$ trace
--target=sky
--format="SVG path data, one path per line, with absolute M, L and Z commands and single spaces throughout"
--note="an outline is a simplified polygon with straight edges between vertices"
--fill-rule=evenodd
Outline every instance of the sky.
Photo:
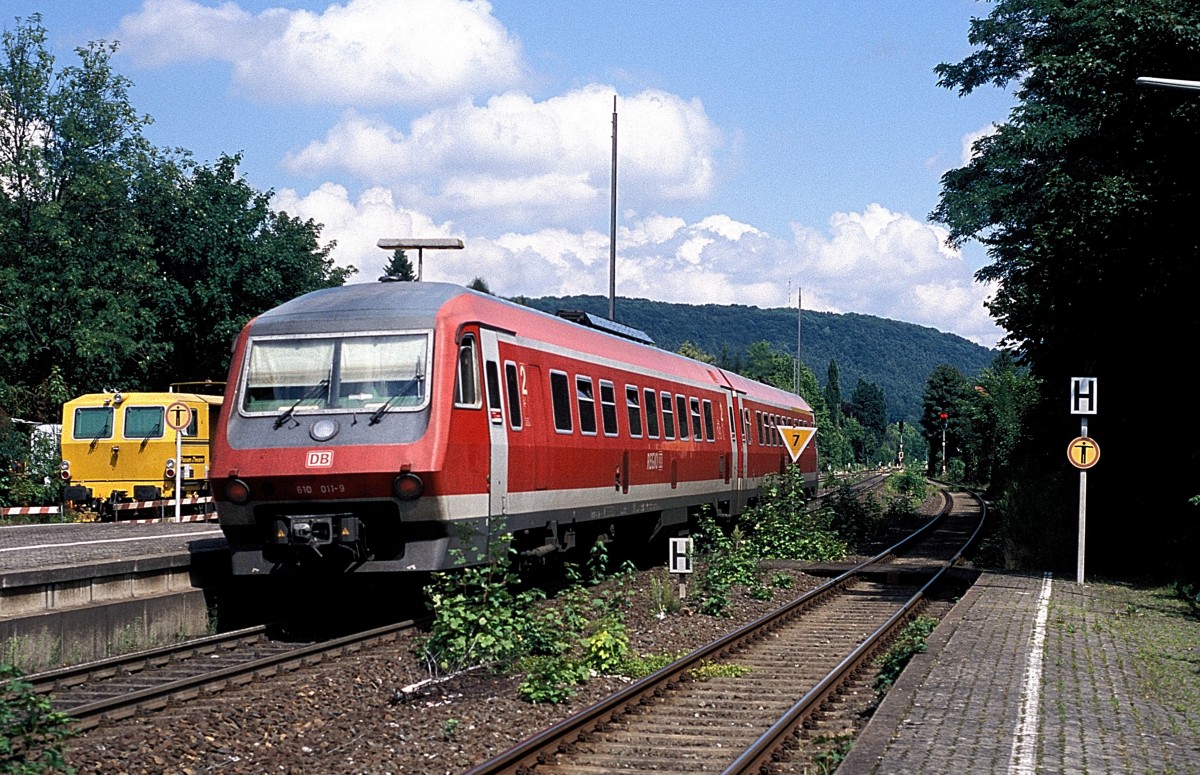
M 866 314 L 924 325 L 994 347 L 1003 335 L 983 306 L 993 289 L 972 279 L 988 258 L 977 243 L 947 247 L 945 229 L 927 218 L 937 204 L 942 174 L 968 161 L 971 142 L 1004 121 L 1015 101 L 1009 92 L 988 88 L 966 97 L 938 86 L 934 66 L 967 57 L 970 18 L 987 16 L 992 6 L 972 0 L 825 2 L 806 0 L 635 2 L 631 0 L 345 0 L 335 3 L 299 0 L 0 0 L 4 30 L 39 12 L 59 68 L 76 62 L 75 48 L 100 39 L 119 43 L 112 66 L 130 81 L 133 108 L 153 119 L 145 134 L 156 146 L 188 149 L 201 164 L 241 153 L 240 172 L 254 188 L 272 191 L 272 208 L 319 223 L 337 264 L 357 268 L 353 282 L 376 281 L 391 254 L 375 246 L 380 237 L 457 237 L 465 249 L 424 253 L 424 279 L 466 284 L 480 276 L 500 296 L 608 294 L 613 108 L 618 114 L 616 295 L 680 303 L 795 307 L 799 288 L 804 309 Z

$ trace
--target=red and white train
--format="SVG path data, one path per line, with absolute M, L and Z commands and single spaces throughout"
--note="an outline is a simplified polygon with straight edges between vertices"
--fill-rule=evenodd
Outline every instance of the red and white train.
M 250 321 L 235 343 L 225 402 L 213 443 L 212 482 L 222 528 L 231 546 L 234 574 L 264 574 L 316 564 L 337 571 L 384 572 L 437 570 L 480 559 L 491 535 L 511 532 L 516 550 L 533 556 L 590 545 L 598 537 L 635 542 L 685 531 L 690 517 L 705 505 L 734 516 L 755 500 L 764 476 L 781 472 L 791 459 L 777 427 L 813 426 L 813 413 L 803 398 L 700 362 L 458 286 L 438 283 L 384 282 L 325 289 L 294 299 Z M 817 450 L 812 443 L 797 461 L 810 485 L 817 486 Z

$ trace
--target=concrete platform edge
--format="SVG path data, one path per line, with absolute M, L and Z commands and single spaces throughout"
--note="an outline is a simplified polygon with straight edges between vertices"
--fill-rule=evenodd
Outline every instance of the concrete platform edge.
M 928 676 L 941 652 L 953 636 L 963 618 L 971 609 L 982 593 L 977 582 L 969 588 L 933 631 L 927 641 L 926 651 L 913 657 L 883 700 L 865 729 L 857 737 L 854 746 L 835 772 L 839 775 L 869 775 L 875 772 L 881 757 L 896 730 L 909 715 L 918 691 Z

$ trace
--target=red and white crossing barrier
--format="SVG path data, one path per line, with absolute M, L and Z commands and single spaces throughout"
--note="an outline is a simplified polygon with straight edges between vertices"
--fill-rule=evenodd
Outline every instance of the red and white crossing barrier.
M 136 524 L 144 524 L 155 523 L 166 520 L 175 521 L 174 516 L 175 499 L 162 499 L 149 501 L 139 501 L 113 504 L 116 518 L 123 523 Z M 216 512 L 208 509 L 206 505 L 204 510 L 196 514 L 181 514 L 178 522 L 203 522 L 214 521 L 218 518 Z M 121 519 L 122 512 L 142 510 L 147 509 L 159 509 L 161 516 L 149 518 Z M 180 501 L 181 509 L 186 507 L 212 503 L 212 496 L 184 497 Z
M 60 507 L 56 506 L 35 506 L 31 507 L 0 507 L 0 516 L 4 517 L 11 516 L 36 515 L 56 515 L 60 513 Z
M 113 508 L 117 511 L 146 509 L 147 508 L 169 508 L 173 509 L 175 505 L 175 499 L 160 499 L 162 500 L 140 501 L 113 504 Z M 186 506 L 212 502 L 212 496 L 199 496 L 197 497 L 185 497 L 180 500 L 180 506 Z

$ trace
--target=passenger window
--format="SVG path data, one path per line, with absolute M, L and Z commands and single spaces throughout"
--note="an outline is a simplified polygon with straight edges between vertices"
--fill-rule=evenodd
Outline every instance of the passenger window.
M 690 399 L 693 438 L 697 441 L 703 440 L 701 421 L 701 416 L 699 399 L 694 397 Z
M 759 446 L 764 446 L 766 444 L 765 423 L 765 418 L 763 414 L 756 410 L 755 414 L 756 420 L 758 439 Z
M 553 412 L 556 431 L 563 433 L 571 433 L 573 429 L 568 388 L 568 378 L 565 372 L 551 371 L 550 376 Z
M 650 439 L 655 439 L 659 438 L 659 424 L 657 394 L 653 389 L 647 388 L 644 392 L 646 417 L 647 435 Z
M 671 394 L 667 392 L 661 393 L 662 403 L 663 439 L 670 440 L 675 438 L 674 416 L 673 411 Z
M 592 381 L 589 377 L 576 376 L 576 396 L 581 432 L 586 435 L 595 435 L 597 431 L 595 408 L 595 400 Z
M 743 435 L 746 439 L 748 443 L 749 439 L 750 441 L 751 429 L 750 410 L 743 407 Z
M 713 410 L 712 404 L 710 400 L 703 400 L 703 416 L 705 431 L 705 437 L 707 441 L 711 442 L 715 441 L 715 436 Z
M 481 405 L 479 397 L 477 378 L 475 340 L 473 336 L 464 336 L 459 349 L 455 402 L 455 406 L 477 408 Z
M 676 406 L 677 410 L 679 439 L 684 440 L 689 439 L 688 425 L 687 400 L 685 396 L 681 395 L 676 395 Z
M 615 388 L 612 382 L 600 380 L 600 393 L 603 428 L 606 436 L 617 436 L 618 430 L 617 411 L 615 397 Z
M 523 423 L 518 375 L 516 364 L 512 362 L 505 362 L 505 373 L 508 402 L 510 427 L 514 430 L 521 430 Z
M 640 408 L 639 390 L 636 386 L 626 385 L 626 392 L 627 412 L 631 437 L 636 438 L 642 438 L 641 406 Z

